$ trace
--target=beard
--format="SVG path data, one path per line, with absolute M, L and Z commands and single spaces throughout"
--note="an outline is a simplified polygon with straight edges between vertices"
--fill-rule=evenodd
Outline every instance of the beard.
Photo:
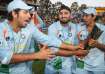
M 20 26 L 20 28 L 25 28 L 27 26 Z
M 26 20 L 25 23 L 24 22 L 21 26 L 20 24 L 20 28 L 24 28 L 28 26 L 27 25 L 30 23 L 30 20 Z
M 24 28 L 28 25 L 26 24 L 22 25 L 24 24 L 17 26 L 20 28 Z
M 60 23 L 62 24 L 66 24 L 71 21 L 69 20 L 60 20 Z

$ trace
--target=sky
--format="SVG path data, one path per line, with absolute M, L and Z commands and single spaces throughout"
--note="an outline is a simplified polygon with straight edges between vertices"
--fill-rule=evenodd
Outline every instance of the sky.
M 73 2 L 78 2 L 79 6 L 82 4 L 87 4 L 87 6 L 98 7 L 105 7 L 105 0 L 50 0 L 53 4 L 57 2 L 58 1 L 59 1 L 66 5 L 70 7 Z

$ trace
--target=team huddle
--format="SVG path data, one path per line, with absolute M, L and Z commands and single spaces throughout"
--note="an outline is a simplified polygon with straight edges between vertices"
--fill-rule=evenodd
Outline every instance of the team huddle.
M 0 24 L 0 65 L 3 69 L 0 70 L 0 74 L 32 74 L 32 61 L 37 60 L 35 59 L 42 60 L 46 60 L 45 70 L 44 74 L 105 74 L 105 26 L 96 22 L 96 17 L 97 13 L 95 8 L 88 8 L 83 10 L 83 18 L 82 16 L 83 21 L 78 24 L 76 24 L 72 23 L 70 19 L 71 17 L 71 11 L 69 7 L 62 5 L 59 9 L 58 16 L 59 20 L 55 22 L 48 27 L 48 35 L 46 35 L 38 30 L 33 21 L 34 14 L 32 17 L 30 14 L 30 10 L 34 8 L 32 7 L 27 5 L 24 1 L 20 0 L 13 0 L 13 1 L 9 3 L 7 8 L 8 14 L 8 18 Z M 40 44 L 42 45 L 39 52 L 35 52 L 35 43 L 36 41 Z

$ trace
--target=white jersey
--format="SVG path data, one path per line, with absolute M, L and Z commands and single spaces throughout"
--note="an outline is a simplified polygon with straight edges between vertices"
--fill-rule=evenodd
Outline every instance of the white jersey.
M 28 24 L 26 28 L 20 29 L 22 30 L 17 33 L 13 31 L 11 26 L 9 24 L 7 20 L 6 20 L 2 23 L 0 23 L 0 58 L 1 64 L 9 64 L 12 57 L 13 53 L 30 53 L 34 52 L 35 48 L 34 50 L 34 43 L 33 43 L 34 41 L 35 40 L 36 40 L 40 43 L 43 44 L 48 44 L 50 46 L 59 47 L 61 45 L 61 41 L 56 39 L 55 40 L 45 35 L 38 30 L 32 23 Z M 32 74 L 31 65 L 33 64 L 29 64 L 32 62 L 22 62 L 24 63 L 15 64 L 11 64 L 9 69 L 10 73 L 11 74 Z M 33 39 L 35 39 L 33 41 L 32 39 Z
M 77 25 L 70 22 L 69 22 L 67 26 L 62 26 L 59 21 L 54 23 L 50 26 L 49 25 L 48 31 L 48 35 L 58 39 L 67 44 L 69 44 L 76 45 L 77 43 Z M 62 67 L 61 71 L 62 73 L 60 74 L 71 74 L 71 68 L 73 64 L 73 57 L 72 56 L 70 57 L 61 57 L 62 59 Z M 50 65 L 49 71 L 52 66 L 51 64 L 52 64 L 55 59 L 56 58 L 60 57 L 58 56 L 53 59 L 47 62 L 47 64 L 49 67 Z M 50 64 L 48 64 L 50 61 L 52 63 Z M 48 72 L 45 73 L 48 74 Z M 47 69 L 46 71 L 48 71 Z
M 85 64 L 84 69 L 91 71 L 105 71 L 105 53 L 100 50 L 97 48 L 91 48 L 89 51 L 88 55 L 84 58 L 84 60 Z M 96 25 L 99 29 L 103 31 L 103 32 L 99 38 L 98 37 L 98 42 L 104 44 L 105 44 L 105 26 L 104 26 L 100 24 L 96 23 Z M 85 31 L 86 29 L 86 25 L 82 25 L 84 26 L 81 26 L 80 31 L 83 30 L 83 27 Z M 81 28 L 82 28 L 82 29 L 81 30 Z M 88 34 L 88 33 L 87 32 L 87 34 Z
M 70 22 L 67 26 L 62 26 L 59 21 L 54 23 L 48 28 L 48 33 L 50 36 L 55 37 L 63 41 L 63 42 L 68 41 L 69 44 L 74 44 L 74 45 L 78 43 L 76 41 L 77 39 L 76 38 L 77 38 L 77 27 L 78 25 L 74 24 Z M 76 40 L 75 40 L 76 39 Z

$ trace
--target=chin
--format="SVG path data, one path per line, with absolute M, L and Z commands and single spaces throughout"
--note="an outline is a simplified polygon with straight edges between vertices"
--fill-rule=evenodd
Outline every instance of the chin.
M 24 28 L 28 25 L 26 24 L 25 24 L 20 27 L 23 28 Z
M 25 28 L 27 26 L 21 26 L 21 28 Z
M 70 21 L 60 21 L 61 23 L 66 24 Z

